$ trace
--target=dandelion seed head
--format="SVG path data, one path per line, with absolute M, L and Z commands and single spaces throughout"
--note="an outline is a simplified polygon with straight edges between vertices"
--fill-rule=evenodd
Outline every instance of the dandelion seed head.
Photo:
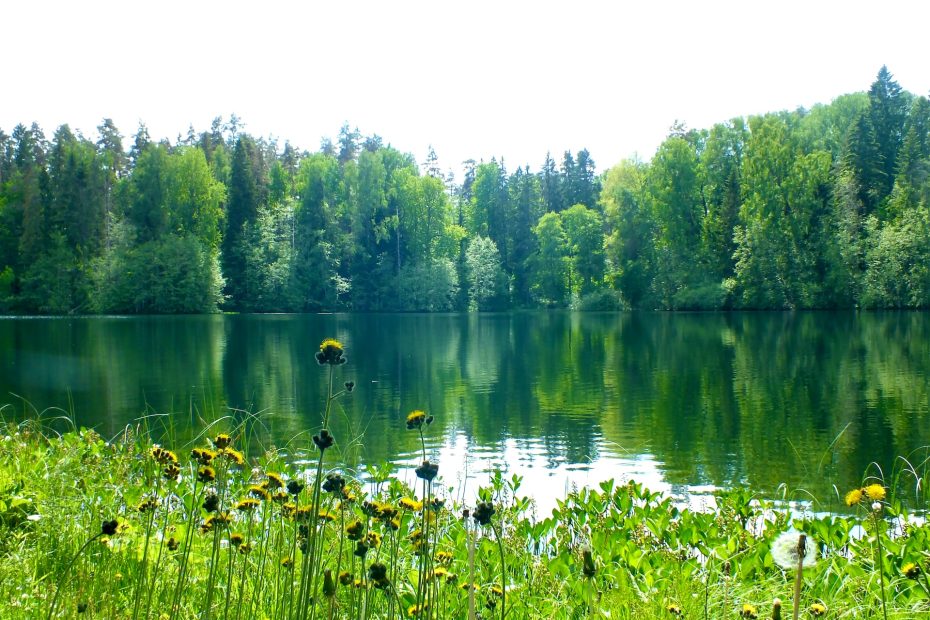
M 798 567 L 799 559 L 798 551 L 799 539 L 802 534 L 792 530 L 782 534 L 772 542 L 771 552 L 774 560 L 777 565 L 784 569 L 794 569 Z M 805 547 L 805 554 L 803 560 L 803 567 L 806 568 L 814 565 L 818 559 L 816 545 L 808 538 Z

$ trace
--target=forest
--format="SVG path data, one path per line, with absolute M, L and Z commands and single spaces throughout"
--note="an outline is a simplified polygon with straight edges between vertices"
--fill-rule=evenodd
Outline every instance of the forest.
M 650 161 L 625 160 L 599 174 L 587 149 L 546 157 L 539 171 L 523 165 L 509 171 L 503 160 L 464 161 L 460 183 L 430 149 L 422 163 L 376 136 L 363 136 L 348 124 L 313 152 L 246 133 L 239 118 L 216 118 L 209 129 L 155 142 L 141 123 L 126 149 L 118 127 L 105 118 L 90 139 L 62 124 L 49 140 L 37 123 L 0 132 L 0 313 L 37 314 L 374 311 L 493 311 L 528 308 L 708 310 L 727 309 L 928 308 L 930 300 L 930 101 L 903 89 L 883 66 L 868 91 L 838 96 L 832 103 L 726 121 L 707 129 L 691 129 L 676 121 Z

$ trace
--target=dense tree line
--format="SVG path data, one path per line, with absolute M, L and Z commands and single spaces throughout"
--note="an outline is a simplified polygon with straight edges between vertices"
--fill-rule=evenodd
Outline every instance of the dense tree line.
M 413 157 L 345 125 L 335 141 L 326 140 L 313 154 L 245 133 L 238 118 L 216 119 L 209 130 L 155 143 L 141 124 L 126 153 L 119 130 L 105 118 L 94 141 L 61 126 L 49 141 L 37 124 L 0 133 L 0 310 L 32 313 L 153 313 L 235 311 L 434 311 L 539 307 L 707 309 L 731 308 L 929 307 L 930 297 L 930 102 L 903 90 L 884 66 L 868 92 L 841 96 L 830 105 L 731 120 L 701 131 L 675 124 L 651 161 L 625 161 L 598 176 L 589 151 L 566 152 L 559 163 L 548 154 L 540 171 L 524 166 L 508 171 L 503 161 L 466 162 L 461 183 L 442 171 L 432 149 L 420 166 Z

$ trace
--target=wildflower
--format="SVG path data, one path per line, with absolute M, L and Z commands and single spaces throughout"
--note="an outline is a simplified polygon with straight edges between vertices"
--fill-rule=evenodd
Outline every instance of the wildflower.
M 180 469 L 178 465 L 174 464 L 170 464 L 164 468 L 163 473 L 164 478 L 169 481 L 176 481 L 180 474 Z
M 428 606 L 426 603 L 421 605 L 411 605 L 407 611 L 409 616 L 418 616 L 425 612 Z
M 434 512 L 438 512 L 443 508 L 445 501 L 444 499 L 435 497 L 430 500 L 429 509 Z
M 327 429 L 322 429 L 319 434 L 313 436 L 313 443 L 319 448 L 321 452 L 334 445 L 334 438 Z
M 382 581 L 387 579 L 387 567 L 383 563 L 375 562 L 369 566 L 368 572 L 368 576 L 370 580 L 375 582 Z
M 230 535 L 229 541 L 231 545 L 238 546 L 244 543 L 244 536 L 240 533 L 234 533 Z
M 259 507 L 260 504 L 259 500 L 252 498 L 244 498 L 238 502 L 236 506 L 236 509 L 243 512 L 253 510 Z
M 472 516 L 479 525 L 490 525 L 491 516 L 495 513 L 495 510 L 490 502 L 479 502 L 476 507 Z
M 495 584 L 493 585 L 492 585 L 490 589 L 490 593 L 495 595 L 499 597 L 503 595 L 503 591 L 500 585 Z
M 331 473 L 326 476 L 326 479 L 322 485 L 324 491 L 334 494 L 341 494 L 341 493 L 345 486 L 345 481 L 339 473 Z
M 191 452 L 191 458 L 200 464 L 205 466 L 210 464 L 216 457 L 217 453 L 207 448 L 194 448 Z
M 776 597 L 773 601 L 773 605 L 772 620 L 781 620 L 781 609 L 782 603 L 781 599 Z
M 863 498 L 863 492 L 859 489 L 853 489 L 846 494 L 845 498 L 845 502 L 847 506 L 854 506 L 861 502 Z
M 317 362 L 321 365 L 329 365 L 334 366 L 343 364 L 347 361 L 344 356 L 343 346 L 340 342 L 334 339 L 325 339 L 320 346 L 320 350 L 315 355 Z
M 406 416 L 406 426 L 408 430 L 421 428 L 427 417 L 425 412 L 418 410 L 414 410 Z
M 157 502 L 155 498 L 150 497 L 140 501 L 136 508 L 138 512 L 143 514 L 147 512 L 154 511 L 157 506 Z
M 323 522 L 331 522 L 335 520 L 336 516 L 330 512 L 325 510 L 321 510 L 318 514 L 318 519 Z
M 225 433 L 220 433 L 222 434 L 217 435 L 213 441 L 214 446 L 219 450 L 223 450 L 229 447 L 231 443 L 231 436 Z
M 438 464 L 432 464 L 429 460 L 425 460 L 420 466 L 415 469 L 415 473 L 418 478 L 428 481 L 432 481 L 438 473 Z
M 107 536 L 112 536 L 116 534 L 119 523 L 115 520 L 104 521 L 101 525 L 101 531 L 102 535 Z
M 151 455 L 155 461 L 161 465 L 178 464 L 178 459 L 175 453 L 169 450 L 166 450 L 156 445 L 151 450 Z
M 823 616 L 828 611 L 825 605 L 819 602 L 817 602 L 812 604 L 809 608 L 809 613 L 816 617 Z
M 353 574 L 347 571 L 342 571 L 339 575 L 338 579 L 343 586 L 347 586 L 351 584 L 353 580 Z
M 292 479 L 287 482 L 287 492 L 294 496 L 298 495 L 304 489 L 305 485 L 301 482 L 295 479 Z
M 263 487 L 259 485 L 251 485 L 248 489 L 249 494 L 256 498 L 267 501 L 271 499 L 271 496 L 267 490 Z
M 273 489 L 280 489 L 284 487 L 285 483 L 281 475 L 277 473 L 273 472 L 266 472 L 266 476 L 267 480 L 268 488 Z
M 247 543 L 243 543 L 238 546 L 238 552 L 243 555 L 248 555 L 253 548 L 251 544 Z
M 289 496 L 284 490 L 279 489 L 273 494 L 271 498 L 274 503 L 282 504 L 286 502 Z
M 458 578 L 456 574 L 450 572 L 446 576 L 446 583 L 452 585 L 456 583 Z
M 203 504 L 203 508 L 208 512 L 215 512 L 219 507 L 219 497 L 214 493 L 210 493 L 206 495 Z
M 214 481 L 216 477 L 216 472 L 212 467 L 208 466 L 202 466 L 198 468 L 198 480 L 203 483 L 206 483 Z
M 213 518 L 215 523 L 221 525 L 225 524 L 227 525 L 232 522 L 231 514 L 227 511 L 228 512 L 217 513 Z
M 922 571 L 920 566 L 912 562 L 904 564 L 901 568 L 902 573 L 909 579 L 917 580 Z
M 436 563 L 443 565 L 447 565 L 451 564 L 453 557 L 452 553 L 445 551 L 440 551 L 435 554 L 435 559 Z
M 800 537 L 804 535 L 796 531 L 789 531 L 780 535 L 772 544 L 771 552 L 773 559 L 777 565 L 784 569 L 794 569 L 798 568 L 799 556 L 798 552 Z M 810 543 L 810 541 L 806 541 L 804 549 L 803 567 L 813 566 L 817 560 L 817 552 L 816 545 Z
M 356 557 L 363 558 L 365 557 L 369 549 L 365 542 L 360 540 L 356 543 L 356 547 L 353 553 Z
M 226 448 L 220 451 L 223 456 L 224 456 L 234 464 L 238 466 L 243 466 L 245 463 L 245 459 L 244 454 L 232 448 Z
M 361 521 L 357 520 L 347 526 L 346 527 L 346 535 L 349 540 L 358 541 L 362 539 L 364 532 L 364 525 Z
M 389 527 L 394 531 L 398 531 L 400 527 L 400 519 L 398 518 L 394 518 L 387 523 L 388 527 Z
M 680 607 L 674 604 L 669 604 L 666 608 L 669 613 L 675 616 L 679 616 L 683 613 Z
M 382 540 L 381 535 L 376 532 L 369 532 L 365 538 L 365 542 L 369 548 L 376 548 L 380 546 Z
M 886 495 L 886 490 L 881 484 L 871 484 L 861 490 L 871 501 L 880 501 L 885 499 Z
M 380 503 L 378 517 L 382 520 L 386 522 L 390 521 L 394 518 L 398 516 L 398 512 L 391 504 L 387 503 Z
M 750 604 L 744 604 L 741 609 L 740 616 L 741 618 L 745 618 L 754 619 L 758 618 L 758 613 L 756 607 Z
M 449 573 L 448 569 L 440 566 L 433 570 L 432 576 L 437 579 L 441 578 L 448 577 Z
M 476 592 L 480 591 L 480 585 L 478 584 L 465 582 L 460 585 L 461 589 L 466 591 L 470 589 Z
M 280 563 L 283 568 L 288 569 L 292 569 L 294 565 L 292 558 L 288 557 L 283 557 Z
M 169 551 L 176 551 L 179 547 L 179 542 L 174 537 L 170 537 L 166 544 Z

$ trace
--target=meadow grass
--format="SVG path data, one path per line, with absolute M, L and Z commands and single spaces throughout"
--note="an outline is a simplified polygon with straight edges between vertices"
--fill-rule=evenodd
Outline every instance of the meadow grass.
M 331 402 L 352 392 L 351 384 L 334 390 L 334 371 L 345 358 L 321 345 L 330 388 L 319 428 L 304 450 L 252 449 L 245 426 L 207 428 L 192 446 L 155 445 L 145 421 L 107 440 L 87 428 L 55 433 L 39 419 L 4 423 L 0 448 L 0 618 L 11 620 L 42 618 L 250 619 L 287 620 L 350 618 L 494 619 L 553 618 L 915 618 L 930 615 L 930 584 L 927 580 L 930 529 L 918 515 L 927 509 L 923 475 L 926 457 L 914 467 L 903 462 L 887 485 L 872 472 L 845 497 L 851 514 L 799 517 L 740 488 L 719 494 L 707 510 L 688 509 L 633 482 L 607 482 L 567 494 L 548 516 L 537 516 L 531 499 L 520 495 L 520 478 L 493 474 L 470 506 L 457 505 L 435 482 L 439 465 L 423 457 L 414 488 L 385 473 L 365 483 L 328 458 L 334 439 L 327 428 Z M 423 439 L 432 417 L 415 410 L 405 423 Z M 907 506 L 896 488 L 915 487 Z

